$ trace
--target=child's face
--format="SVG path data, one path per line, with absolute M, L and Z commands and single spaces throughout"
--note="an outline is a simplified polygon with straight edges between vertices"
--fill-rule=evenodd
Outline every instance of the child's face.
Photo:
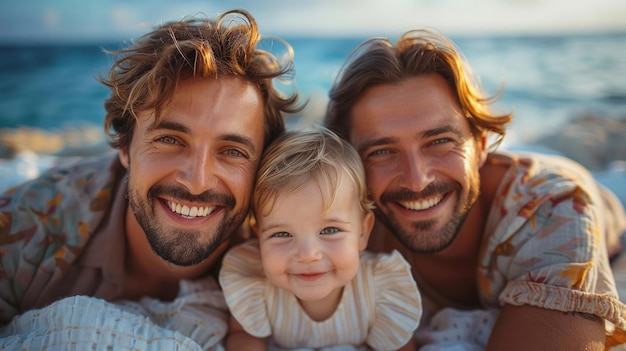
M 264 271 L 269 280 L 277 286 L 292 292 L 301 300 L 314 301 L 340 296 L 343 287 L 355 277 L 359 266 L 359 251 L 366 249 L 369 234 L 374 220 L 371 212 L 364 216 L 353 185 L 345 176 L 337 190 L 335 203 L 326 212 L 321 191 L 316 181 L 311 180 L 299 191 L 279 194 L 269 215 L 257 217 L 259 232 L 260 249 Z

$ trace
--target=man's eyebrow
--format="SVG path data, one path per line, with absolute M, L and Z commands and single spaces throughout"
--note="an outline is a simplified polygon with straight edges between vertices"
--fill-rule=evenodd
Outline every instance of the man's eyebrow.
M 182 132 L 182 133 L 189 134 L 191 133 L 191 129 L 188 127 L 180 123 L 172 121 L 161 121 L 161 122 L 157 124 L 153 123 L 148 129 L 148 131 L 152 131 L 161 129 L 165 129 Z
M 394 137 L 384 137 L 375 139 L 367 140 L 359 144 L 357 149 L 360 154 L 370 148 L 383 145 L 387 145 L 392 144 L 398 142 L 398 138 Z M 431 137 L 439 135 L 446 133 L 453 133 L 458 136 L 462 136 L 462 131 L 458 128 L 451 125 L 447 125 L 440 127 L 431 129 L 425 131 L 420 134 L 420 137 L 425 138 Z
M 226 141 L 230 141 L 245 145 L 248 148 L 253 152 L 256 153 L 256 149 L 251 139 L 247 137 L 237 134 L 227 134 L 222 136 L 221 135 L 220 139 Z
M 359 144 L 357 148 L 359 154 L 369 149 L 370 148 L 382 145 L 386 145 L 394 143 L 398 141 L 398 138 L 392 137 L 383 137 L 381 138 L 366 140 Z
M 431 137 L 446 133 L 453 133 L 457 135 L 458 136 L 462 136 L 462 132 L 459 128 L 449 125 L 445 125 L 447 126 L 444 126 L 428 130 L 427 130 L 422 133 L 422 137 Z

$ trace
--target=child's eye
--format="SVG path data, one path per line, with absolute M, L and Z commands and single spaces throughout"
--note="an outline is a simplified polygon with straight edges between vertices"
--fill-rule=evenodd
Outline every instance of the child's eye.
M 269 237 L 284 238 L 292 236 L 287 232 L 278 232 L 273 234 Z
M 339 232 L 340 230 L 338 228 L 334 227 L 326 227 L 319 233 L 325 235 L 330 234 L 334 234 Z

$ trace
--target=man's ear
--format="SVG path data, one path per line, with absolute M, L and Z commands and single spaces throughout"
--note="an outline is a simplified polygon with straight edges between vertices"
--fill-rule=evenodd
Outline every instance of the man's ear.
M 374 215 L 372 211 L 368 211 L 366 215 L 364 216 L 362 224 L 362 230 L 361 235 L 359 239 L 359 250 L 365 250 L 367 247 L 369 239 L 375 220 Z
M 477 140 L 477 146 L 476 144 L 477 149 L 478 159 L 478 168 L 482 167 L 485 163 L 487 158 L 488 153 L 487 148 L 487 136 L 484 132 Z
M 128 169 L 129 167 L 130 162 L 129 158 L 130 158 L 128 151 L 128 147 L 127 146 L 119 149 L 118 153 L 118 157 L 121 163 L 124 167 L 124 168 Z

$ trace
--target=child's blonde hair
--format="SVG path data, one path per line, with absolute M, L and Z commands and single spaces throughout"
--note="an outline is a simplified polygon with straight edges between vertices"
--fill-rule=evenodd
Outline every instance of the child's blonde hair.
M 274 141 L 265 151 L 257 174 L 253 196 L 253 211 L 256 216 L 265 215 L 270 212 L 279 193 L 296 191 L 303 187 L 309 180 L 315 180 L 318 184 L 324 200 L 326 211 L 331 207 L 335 200 L 337 188 L 347 175 L 353 184 L 364 213 L 369 212 L 373 207 L 373 202 L 369 199 L 365 179 L 365 173 L 360 157 L 354 148 L 347 142 L 328 129 L 319 126 L 303 130 L 291 130 L 286 132 Z

